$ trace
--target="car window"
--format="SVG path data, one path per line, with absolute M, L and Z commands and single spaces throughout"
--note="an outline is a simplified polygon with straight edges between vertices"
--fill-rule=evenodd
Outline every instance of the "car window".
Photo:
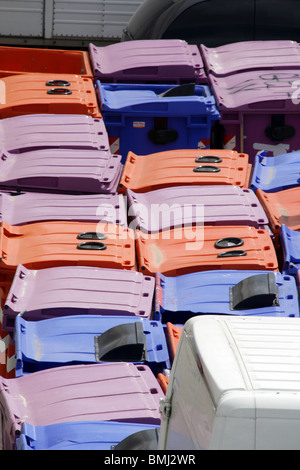
M 256 0 L 256 25 L 255 40 L 268 40 L 279 39 L 294 40 L 300 43 L 300 0 Z
M 209 47 L 214 47 L 228 43 L 241 41 L 254 40 L 255 0 L 233 0 L 225 2 L 222 0 L 207 0 L 190 7 L 177 17 L 177 19 L 168 27 L 163 36 L 164 39 L 176 38 L 185 40 L 191 44 L 204 44 Z M 284 4 L 286 0 L 281 0 Z

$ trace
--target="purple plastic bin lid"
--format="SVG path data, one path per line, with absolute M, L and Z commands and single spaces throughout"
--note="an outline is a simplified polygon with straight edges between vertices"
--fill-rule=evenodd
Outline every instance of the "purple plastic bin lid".
M 285 69 L 300 68 L 300 47 L 297 42 L 285 40 L 279 41 L 253 41 L 239 42 L 213 48 L 209 48 L 203 45 L 200 46 L 200 49 L 206 70 L 217 76 L 225 76 L 231 74 L 258 69 Z
M 131 190 L 127 190 L 129 213 L 134 219 L 134 225 L 146 232 L 156 232 L 175 227 L 181 227 L 198 224 L 217 225 L 250 225 L 258 228 L 267 229 L 268 219 L 258 199 L 252 190 L 230 185 L 186 186 L 165 188 L 144 193 L 135 193 Z
M 21 377 L 9 379 L 0 377 L 0 403 L 3 410 L 3 432 L 5 449 L 13 448 L 15 441 L 15 433 L 20 431 L 22 422 L 26 421 L 35 426 L 65 422 L 91 420 L 131 422 L 160 425 L 159 400 L 165 396 L 152 372 L 147 366 L 124 363 L 108 363 L 59 367 L 41 371 Z
M 20 225 L 43 221 L 65 220 L 78 221 L 95 221 L 112 223 L 121 225 L 127 227 L 127 217 L 124 196 L 117 194 L 101 194 L 79 195 L 38 193 L 18 193 L 0 192 L 0 222 L 5 221 L 11 225 Z
M 299 96 L 300 70 L 300 69 L 271 70 L 265 69 L 239 73 L 223 77 L 217 77 L 209 74 L 210 83 L 221 113 L 226 110 L 231 110 L 247 111 L 248 113 L 267 112 L 271 114 L 276 112 L 281 113 L 288 111 L 292 113 L 299 113 Z
M 112 155 L 109 150 L 50 149 L 44 149 L 23 153 L 25 154 L 14 154 L 10 153 L 5 150 L 1 150 L 0 161 L 0 187 L 9 188 L 19 188 L 26 191 L 26 190 L 83 193 L 113 193 L 117 192 L 118 183 L 121 172 L 121 156 L 117 155 Z
M 12 153 L 20 153 L 28 151 L 46 148 L 70 148 L 109 150 L 109 142 L 108 135 L 103 120 L 86 115 L 33 114 L 35 115 L 24 115 L 0 120 L 0 147 Z
M 204 71 L 202 58 L 199 49 L 196 45 L 190 45 L 184 40 L 175 39 L 163 40 L 142 40 L 123 42 L 102 47 L 98 47 L 92 44 L 89 47 L 89 51 L 94 73 L 95 79 L 110 79 L 113 81 L 147 81 L 151 80 L 155 82 L 160 81 L 175 83 L 189 80 L 198 83 L 206 83 L 207 79 Z
M 9 332 L 10 323 L 7 319 L 12 316 L 13 320 L 18 313 L 26 312 L 24 319 L 41 319 L 56 316 L 82 314 L 94 314 L 136 316 L 149 319 L 152 311 L 152 303 L 154 292 L 154 279 L 150 276 L 144 276 L 141 272 L 126 270 L 98 268 L 86 266 L 67 266 L 37 270 L 30 270 L 19 264 L 16 270 L 10 290 L 8 294 L 3 312 L 3 326 L 8 325 Z

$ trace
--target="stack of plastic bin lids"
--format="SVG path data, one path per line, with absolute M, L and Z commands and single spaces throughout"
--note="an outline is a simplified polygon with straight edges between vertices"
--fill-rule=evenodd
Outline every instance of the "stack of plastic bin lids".
M 89 115 L 95 117 L 101 117 L 97 101 L 96 94 L 92 78 L 83 78 L 77 75 L 69 74 L 42 74 L 37 73 L 28 75 L 15 75 L 1 78 L 0 110 L 0 119 L 22 115 L 51 113 L 49 114 L 80 114 Z
M 300 181 L 300 150 L 286 154 L 279 155 L 272 157 L 257 154 L 256 158 L 250 186 L 254 191 L 260 189 L 265 192 L 275 192 L 298 186 Z
M 224 141 L 231 139 L 236 139 L 236 150 L 247 153 L 252 164 L 258 151 L 265 150 L 270 156 L 282 154 L 288 151 L 298 150 L 300 146 L 300 136 L 297 130 L 299 126 L 299 116 L 300 102 L 295 85 L 300 79 L 300 69 L 292 69 L 276 70 L 264 69 L 252 71 L 247 71 L 229 75 L 224 77 L 219 77 L 209 74 L 209 78 L 221 117 L 218 129 L 222 132 L 221 136 L 216 135 L 214 139 L 221 140 L 224 134 Z
M 66 50 L 14 47 L 0 46 L 0 77 L 15 75 L 40 74 L 44 73 L 47 74 L 51 73 L 60 74 L 70 73 L 88 78 L 93 78 L 93 73 L 90 64 L 89 55 L 87 51 Z
M 17 269 L 3 309 L 3 330 L 13 333 L 15 318 L 20 313 L 25 320 L 36 321 L 62 316 L 75 315 L 94 315 L 134 317 L 150 319 L 154 292 L 154 277 L 144 276 L 141 272 L 119 269 L 108 269 L 85 266 L 65 266 L 35 270 L 30 270 L 19 264 Z
M 112 145 L 118 140 L 119 151 L 113 153 L 120 153 L 125 161 L 129 151 L 141 154 L 148 154 L 167 150 L 186 148 L 198 148 L 202 139 L 209 141 L 213 124 L 220 118 L 213 96 L 208 86 L 189 84 L 178 85 L 148 84 L 109 84 L 101 83 L 98 79 L 96 86 L 100 110 Z
M 28 321 L 18 315 L 15 321 L 14 339 L 16 356 L 16 378 L 40 370 L 66 365 L 105 362 L 132 362 L 136 364 L 147 364 L 156 376 L 162 370 L 170 368 L 169 357 L 164 330 L 160 321 L 149 320 L 144 318 L 117 316 L 82 315 L 57 317 L 40 321 Z
M 89 51 L 93 72 L 94 78 L 103 82 L 116 83 L 114 82 L 129 83 L 162 83 L 166 84 L 192 82 L 199 84 L 205 84 L 207 80 L 203 65 L 203 61 L 198 46 L 189 44 L 183 40 L 171 39 L 169 40 L 142 40 L 122 42 L 102 47 L 89 44 Z
M 171 276 L 186 274 L 190 272 L 222 269 L 267 270 L 278 271 L 278 262 L 274 246 L 269 233 L 264 230 L 249 226 L 198 226 L 194 227 L 175 228 L 169 231 L 167 238 L 162 231 L 160 236 L 154 237 L 137 230 L 136 249 L 139 269 L 146 274 L 153 275 L 157 272 Z
M 176 277 L 168 277 L 157 272 L 156 279 L 155 318 L 163 323 L 183 324 L 193 316 L 203 314 L 272 316 L 277 317 L 299 317 L 298 293 L 294 277 L 283 275 L 279 272 L 267 271 L 223 270 L 219 271 L 198 272 Z M 210 292 L 215 292 L 212 299 Z
M 3 221 L 0 228 L 1 252 L 0 271 L 1 275 L 0 287 L 6 291 L 12 280 L 17 267 L 20 263 L 30 269 L 39 269 L 67 265 L 78 266 L 76 265 L 135 270 L 135 256 L 134 237 L 131 230 L 115 224 L 61 221 L 40 222 L 18 226 L 12 226 Z
M 129 213 L 135 227 L 145 232 L 157 232 L 175 227 L 201 224 L 212 225 L 247 225 L 268 230 L 268 219 L 259 201 L 252 190 L 231 185 L 204 185 L 202 186 L 182 186 L 172 187 L 141 193 L 136 193 L 127 189 Z
M 0 377 L 0 404 L 3 411 L 3 444 L 4 450 L 14 450 L 16 442 L 16 435 L 20 433 L 22 422 L 28 422 L 34 426 L 42 426 L 64 422 L 89 421 L 112 421 L 131 422 L 156 425 L 160 424 L 159 401 L 164 396 L 152 371 L 145 365 L 138 365 L 124 362 L 122 363 L 109 363 L 77 365 L 58 367 L 41 371 L 21 377 L 9 379 Z
M 300 267 L 300 248 L 299 250 L 300 242 L 300 232 L 293 230 L 289 228 L 283 224 L 280 231 L 280 240 L 282 251 L 283 259 L 283 263 L 282 272 L 291 275 L 296 276 L 298 271 Z
M 159 427 L 154 425 L 150 425 L 134 423 L 126 423 L 106 421 L 77 421 L 75 422 L 67 422 L 54 424 L 46 426 L 34 426 L 28 423 L 23 423 L 21 429 L 21 433 L 16 439 L 16 450 L 103 450 L 115 451 L 122 450 L 157 450 L 157 445 L 159 437 Z
M 300 230 L 300 186 L 293 188 L 277 192 L 269 192 L 267 193 L 259 189 L 255 192 L 268 218 L 271 230 L 274 233 L 277 244 L 279 244 L 280 229 L 283 224 L 293 230 Z
M 249 186 L 250 170 L 248 162 L 248 155 L 239 153 L 231 150 L 202 150 L 183 149 L 179 150 L 166 151 L 148 155 L 137 155 L 131 152 L 128 155 L 120 182 L 120 191 L 124 193 L 126 189 L 130 189 L 135 192 L 142 192 L 174 186 L 189 185 L 233 185 L 246 188 Z
M 121 159 L 119 155 L 112 155 L 109 150 L 52 149 L 43 149 L 39 150 L 29 151 L 22 154 L 15 154 L 2 150 L 0 157 L 0 187 L 14 190 L 35 191 L 43 191 L 61 193 L 115 193 L 117 190 L 122 170 Z
M 35 222 L 61 220 L 96 222 L 105 222 L 127 226 L 127 217 L 124 196 L 117 194 L 94 194 L 82 195 L 38 193 L 4 192 L 0 193 L 0 221 L 4 221 L 11 225 L 22 225 Z
M 296 68 L 300 69 L 300 50 L 299 45 L 296 41 L 283 40 L 279 41 L 251 41 L 239 42 L 228 44 L 214 48 L 210 48 L 200 44 L 200 49 L 206 71 L 216 76 L 224 76 L 234 74 L 241 72 L 263 69 L 268 69 L 275 70 Z
M 62 148 L 88 150 L 86 149 L 103 150 L 109 150 L 109 142 L 107 132 L 102 118 L 95 118 L 86 115 L 58 114 L 34 114 L 32 115 L 24 115 L 0 120 L 0 140 L 1 148 L 13 153 L 20 153 L 48 148 Z

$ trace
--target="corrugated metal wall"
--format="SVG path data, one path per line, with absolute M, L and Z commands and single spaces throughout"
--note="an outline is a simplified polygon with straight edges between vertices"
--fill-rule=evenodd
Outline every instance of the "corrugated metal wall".
M 123 30 L 129 20 L 143 0 L 32 0 L 0 0 L 0 37 L 12 37 L 43 38 L 52 39 L 59 38 L 106 39 L 117 39 L 121 38 Z

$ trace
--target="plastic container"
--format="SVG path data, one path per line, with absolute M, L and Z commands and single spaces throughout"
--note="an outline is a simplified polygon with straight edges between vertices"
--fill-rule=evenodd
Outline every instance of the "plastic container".
M 112 223 L 127 227 L 127 215 L 124 197 L 118 194 L 97 194 L 79 195 L 40 193 L 4 192 L 0 192 L 0 221 L 4 221 L 11 225 L 22 225 L 36 222 L 66 220 L 70 221 Z
M 283 275 L 279 272 L 269 272 L 252 270 L 247 271 L 225 270 L 219 271 L 196 272 L 176 277 L 165 276 L 160 273 L 156 273 L 155 306 L 154 318 L 164 323 L 183 324 L 190 318 L 197 315 L 220 314 L 218 315 L 293 317 L 299 317 L 298 291 L 293 276 Z
M 82 315 L 58 317 L 40 321 L 28 321 L 18 315 L 15 320 L 14 336 L 16 356 L 16 378 L 37 371 L 65 365 L 110 362 L 131 362 L 137 364 L 145 364 L 151 368 L 155 376 L 165 368 L 170 368 L 169 357 L 164 331 L 161 322 L 142 318 L 111 315 Z
M 277 41 L 268 40 L 266 41 L 246 41 L 233 43 L 224 45 L 214 48 L 209 48 L 202 44 L 200 46 L 200 50 L 206 72 L 211 73 L 215 76 L 225 76 L 235 74 L 242 72 L 264 69 L 276 70 L 287 69 L 300 69 L 300 50 L 298 42 L 285 40 Z
M 260 69 L 262 70 L 248 71 L 229 75 L 225 77 L 219 77 L 209 74 L 210 83 L 214 94 L 221 117 L 218 126 L 214 128 L 214 140 L 216 148 L 224 148 L 227 142 L 235 143 L 230 148 L 249 155 L 249 162 L 253 164 L 257 153 L 263 150 L 267 152 L 268 156 L 274 156 L 298 150 L 300 146 L 300 136 L 298 130 L 300 122 L 299 111 L 300 104 L 299 93 L 300 74 L 299 69 L 290 69 L 278 70 Z
M 107 132 L 104 124 L 103 119 L 81 114 L 28 114 L 0 120 L 0 140 L 1 148 L 12 153 L 20 153 L 49 148 L 62 149 L 60 148 L 85 150 L 89 149 L 98 150 L 109 150 L 109 141 Z
M 53 451 L 62 450 L 104 450 L 108 451 L 129 450 L 157 450 L 158 440 L 158 434 L 159 426 L 134 423 L 127 423 L 108 421 L 77 421 L 71 422 L 60 423 L 44 426 L 34 426 L 26 422 L 22 424 L 20 436 L 16 440 L 16 450 L 55 450 Z
M 300 177 L 300 150 L 286 154 L 278 155 L 274 157 L 270 157 L 263 155 L 257 155 L 255 159 L 255 164 L 254 164 L 250 187 L 255 191 L 258 189 L 268 193 L 282 191 L 299 185 Z
M 100 110 L 110 139 L 112 152 L 122 154 L 122 163 L 126 162 L 128 151 L 145 155 L 166 150 L 172 150 L 184 148 L 196 149 L 202 145 L 200 141 L 205 140 L 205 145 L 209 146 L 212 125 L 220 116 L 215 104 L 215 100 L 208 86 L 202 85 L 186 84 L 177 86 L 173 85 L 141 84 L 109 84 L 101 83 L 98 79 L 96 86 Z
M 0 46 L 0 78 L 13 75 L 43 74 L 42 73 L 48 74 L 52 73 L 59 74 L 74 74 L 89 78 L 93 78 L 93 73 L 90 64 L 89 55 L 87 51 L 66 50 L 18 47 L 14 47 Z
M 278 262 L 274 246 L 270 236 L 267 231 L 248 226 L 200 226 L 169 230 L 166 237 L 162 231 L 157 238 L 137 230 L 136 248 L 139 270 L 146 274 L 153 275 L 157 272 L 170 276 L 175 276 L 191 272 L 224 269 L 263 270 L 278 271 Z
M 159 400 L 164 396 L 151 370 L 146 365 L 135 365 L 131 363 L 102 363 L 67 366 L 54 368 L 41 371 L 21 377 L 9 379 L 0 378 L 0 402 L 4 417 L 2 430 L 4 450 L 14 450 L 17 436 L 20 432 L 22 423 L 26 421 L 35 426 L 42 426 L 64 422 L 85 421 L 112 421 L 159 425 L 160 421 L 159 406 Z
M 197 84 L 207 84 L 207 78 L 204 70 L 202 58 L 198 46 L 188 44 L 186 41 L 177 39 L 160 39 L 156 40 L 142 40 L 121 42 L 102 47 L 97 46 L 93 44 L 89 44 L 89 54 L 92 66 L 94 78 L 104 83 L 147 83 L 180 84 L 193 82 Z
M 135 271 L 124 269 L 109 269 L 87 266 L 65 266 L 35 270 L 30 270 L 20 264 L 16 270 L 11 287 L 7 296 L 3 313 L 3 329 L 12 333 L 14 328 L 15 317 L 21 313 L 24 319 L 30 321 L 37 321 L 61 316 L 76 315 L 95 315 L 135 317 L 150 319 L 154 292 L 154 278 Z
M 36 73 L 29 75 L 18 75 L 5 77 L 1 79 L 0 88 L 0 119 L 31 114 L 80 114 L 87 115 L 97 118 L 101 118 L 101 113 L 98 106 L 93 80 L 90 78 L 83 78 L 78 75 L 70 74 L 43 74 Z
M 213 225 L 247 225 L 268 230 L 268 219 L 259 201 L 252 190 L 232 185 L 206 185 L 200 186 L 192 185 L 190 186 L 174 186 L 143 193 L 136 193 L 128 189 L 126 193 L 129 207 L 128 211 L 131 219 L 130 226 L 134 226 L 146 233 L 153 233 L 177 227 L 192 226 L 200 224 Z
M 282 272 L 286 274 L 296 276 L 300 266 L 300 252 L 299 248 L 300 236 L 300 232 L 293 230 L 289 228 L 284 224 L 282 224 L 280 232 L 280 241 L 282 252 L 283 259 L 283 263 Z
M 60 193 L 116 193 L 117 191 L 122 170 L 121 159 L 119 155 L 112 155 L 109 150 L 52 149 L 42 149 L 27 152 L 23 154 L 14 154 L 3 150 L 0 155 L 0 188 L 21 191 L 42 191 Z
M 275 235 L 277 245 L 279 246 L 280 229 L 282 224 L 284 224 L 289 228 L 296 231 L 300 230 L 300 188 L 297 187 L 273 193 L 271 192 L 267 193 L 259 189 L 255 192 L 268 218 L 271 230 Z
M 130 189 L 135 192 L 143 192 L 175 186 L 198 185 L 233 185 L 247 188 L 249 184 L 250 174 L 251 168 L 248 162 L 248 155 L 229 150 L 202 150 L 181 149 L 173 151 L 166 151 L 148 155 L 137 155 L 130 152 L 126 161 L 120 182 L 119 191 L 124 193 L 126 189 Z

